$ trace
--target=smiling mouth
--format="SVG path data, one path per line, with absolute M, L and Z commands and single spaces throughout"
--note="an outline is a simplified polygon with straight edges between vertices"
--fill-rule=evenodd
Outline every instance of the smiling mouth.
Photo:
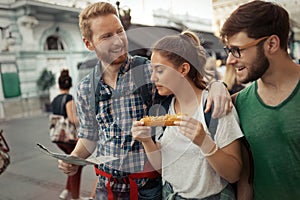
M 241 71 L 246 68 L 244 67 L 236 67 L 234 68 L 238 71 Z
M 113 53 L 118 53 L 123 52 L 123 48 L 121 46 L 120 48 L 112 50 L 110 51 Z

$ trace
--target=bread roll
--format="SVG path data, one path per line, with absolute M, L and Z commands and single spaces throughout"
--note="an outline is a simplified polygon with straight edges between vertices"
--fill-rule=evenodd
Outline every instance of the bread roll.
M 146 116 L 139 121 L 144 122 L 144 125 L 147 126 L 177 126 L 173 123 L 176 121 L 180 121 L 181 120 L 177 117 L 183 114 L 175 114 L 173 115 L 167 114 L 163 116 Z

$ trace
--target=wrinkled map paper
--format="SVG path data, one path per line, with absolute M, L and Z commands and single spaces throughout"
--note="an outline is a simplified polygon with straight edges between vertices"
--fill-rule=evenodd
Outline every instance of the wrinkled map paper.
M 54 153 L 50 151 L 44 146 L 38 143 L 37 145 L 42 151 L 42 152 L 55 158 L 75 165 L 82 165 L 80 166 L 89 165 L 95 165 L 103 163 L 112 161 L 118 159 L 118 158 L 110 156 L 90 157 L 92 158 L 83 159 L 78 157 L 65 154 Z

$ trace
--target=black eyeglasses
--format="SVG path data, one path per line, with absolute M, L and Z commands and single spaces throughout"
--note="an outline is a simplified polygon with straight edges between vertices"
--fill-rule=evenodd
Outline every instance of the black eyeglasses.
M 226 46 L 225 45 L 224 49 L 228 57 L 229 55 L 230 52 L 235 58 L 240 58 L 241 56 L 240 51 L 241 53 L 241 51 L 246 49 L 257 45 L 262 41 L 268 38 L 269 38 L 269 36 L 266 36 L 259 38 L 251 42 L 239 47 L 232 47 L 230 48 Z

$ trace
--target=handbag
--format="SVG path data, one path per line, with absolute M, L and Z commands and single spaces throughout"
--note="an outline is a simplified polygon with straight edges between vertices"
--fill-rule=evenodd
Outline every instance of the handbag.
M 8 153 L 9 152 L 9 148 L 3 135 L 2 136 L 3 130 L 1 130 L 0 133 L 0 174 L 2 174 L 6 169 L 10 163 L 10 157 Z
M 49 118 L 50 124 L 50 140 L 55 143 L 76 143 L 77 139 L 77 135 L 76 126 L 67 119 L 69 118 L 66 118 L 62 115 L 50 114 Z M 60 108 L 61 109 L 61 113 L 64 113 L 64 108 L 66 101 L 67 95 L 65 95 L 62 100 Z

